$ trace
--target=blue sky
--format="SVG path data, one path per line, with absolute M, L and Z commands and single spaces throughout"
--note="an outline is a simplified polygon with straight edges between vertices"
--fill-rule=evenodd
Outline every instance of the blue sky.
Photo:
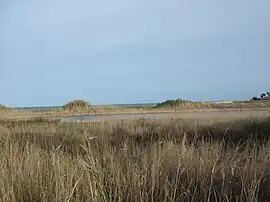
M 228 0 L 224 1 L 208 0 L 174 0 L 166 1 L 162 0 L 134 1 L 116 0 L 112 1 L 108 0 L 93 1 L 89 0 L 2 0 L 0 4 L 0 82 L 1 97 L 0 103 L 10 106 L 34 106 L 61 105 L 73 99 L 85 99 L 94 104 L 156 102 L 168 99 L 180 98 L 198 100 L 247 99 L 264 91 L 270 91 L 270 0 Z

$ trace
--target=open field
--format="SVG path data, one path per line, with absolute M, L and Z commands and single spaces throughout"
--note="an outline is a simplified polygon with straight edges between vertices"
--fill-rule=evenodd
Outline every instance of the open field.
M 266 195 L 270 188 L 270 157 L 269 153 L 270 147 L 270 117 L 260 116 L 255 115 L 238 117 L 236 121 L 232 114 L 224 120 L 210 119 L 192 119 L 170 118 L 145 120 L 143 119 L 122 121 L 118 120 L 94 122 L 64 123 L 39 119 L 20 121 L 0 120 L 0 145 L 1 149 L 0 158 L 0 201 L 124 201 L 243 201 L 270 201 L 270 196 Z

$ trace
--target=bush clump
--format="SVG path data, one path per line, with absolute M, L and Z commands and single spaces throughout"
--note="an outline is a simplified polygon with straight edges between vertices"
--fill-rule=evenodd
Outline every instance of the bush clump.
M 72 101 L 68 103 L 63 106 L 64 110 L 87 110 L 89 107 L 89 103 L 87 101 L 83 100 L 76 100 Z
M 190 103 L 192 102 L 188 100 L 179 99 L 175 99 L 177 100 L 167 100 L 163 102 L 159 103 L 155 106 L 154 107 L 154 108 L 167 107 L 175 107 L 183 104 Z

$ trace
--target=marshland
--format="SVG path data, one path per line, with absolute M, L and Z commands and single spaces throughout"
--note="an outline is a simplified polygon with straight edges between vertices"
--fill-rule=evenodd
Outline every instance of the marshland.
M 80 122 L 64 122 L 42 118 L 37 118 L 17 120 L 2 119 L 0 123 L 0 171 L 0 201 L 127 201 L 269 201 L 270 181 L 269 175 L 270 153 L 270 144 L 269 140 L 270 132 L 270 116 L 266 113 L 260 116 L 254 112 L 247 116 L 233 116 L 222 119 L 217 117 L 206 118 L 202 116 L 190 119 L 186 117 L 146 118 L 128 119 L 122 120 L 118 119 Z

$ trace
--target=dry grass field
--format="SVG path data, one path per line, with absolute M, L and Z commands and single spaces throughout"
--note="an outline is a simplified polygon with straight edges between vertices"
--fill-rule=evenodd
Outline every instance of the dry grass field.
M 79 122 L 61 123 L 57 121 L 47 121 L 43 119 L 38 119 L 21 121 L 1 120 L 0 125 L 0 201 L 45 201 L 49 202 L 60 201 L 179 201 L 270 201 L 270 173 L 269 169 L 270 159 L 270 117 L 244 117 L 229 120 L 207 119 L 189 119 L 174 118 L 146 120 L 142 119 L 121 121 Z

